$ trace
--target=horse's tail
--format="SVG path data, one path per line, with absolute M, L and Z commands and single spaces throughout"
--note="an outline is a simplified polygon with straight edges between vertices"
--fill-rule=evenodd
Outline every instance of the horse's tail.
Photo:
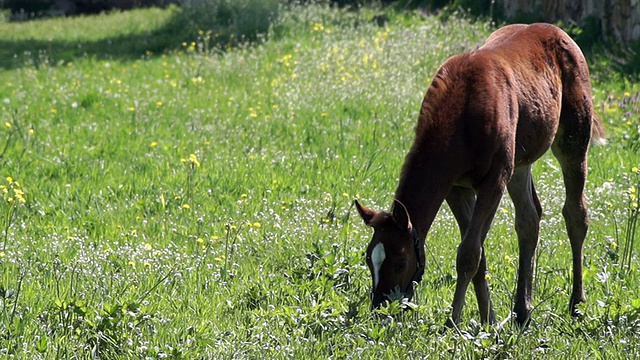
M 606 140 L 607 135 L 606 131 L 599 116 L 594 113 L 592 118 L 591 133 L 591 140 L 592 144 L 601 145 L 605 145 L 607 142 L 607 138 Z

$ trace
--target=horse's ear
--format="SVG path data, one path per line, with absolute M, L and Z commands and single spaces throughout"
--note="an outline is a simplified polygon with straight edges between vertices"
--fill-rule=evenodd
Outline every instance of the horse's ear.
M 371 226 L 371 221 L 373 218 L 377 213 L 377 212 L 361 205 L 360 204 L 357 200 L 354 200 L 354 205 L 355 205 L 358 212 L 363 220 L 367 226 Z
M 412 231 L 412 224 L 408 212 L 403 204 L 399 200 L 394 200 L 392 212 L 392 215 L 395 222 L 401 229 L 407 229 L 408 231 Z

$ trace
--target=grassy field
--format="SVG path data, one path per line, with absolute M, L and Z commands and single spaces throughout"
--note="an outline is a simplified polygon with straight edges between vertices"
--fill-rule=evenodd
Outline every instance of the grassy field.
M 267 41 L 209 52 L 214 35 L 203 31 L 197 39 L 164 46 L 163 41 L 174 38 L 161 32 L 178 9 L 151 9 L 89 17 L 0 24 L 0 191 L 0 355 L 9 358 L 194 358 L 239 359 L 343 358 L 384 359 L 453 358 L 627 359 L 640 356 L 640 276 L 638 272 L 639 127 L 640 87 L 634 80 L 638 74 L 623 74 L 602 58 L 590 55 L 595 103 L 609 133 L 609 145 L 591 148 L 588 193 L 592 220 L 585 251 L 585 284 L 588 301 L 579 320 L 569 318 L 570 251 L 560 212 L 564 198 L 557 162 L 547 154 L 534 169 L 544 211 L 535 282 L 533 323 L 523 332 L 508 322 L 503 328 L 479 326 L 474 296 L 470 290 L 460 330 L 440 334 L 454 291 L 457 226 L 445 205 L 428 237 L 425 279 L 417 290 L 416 310 L 400 314 L 396 303 L 373 314 L 368 309 L 369 275 L 362 256 L 371 233 L 361 222 L 351 204 L 354 197 L 379 210 L 389 207 L 404 156 L 410 145 L 420 103 L 435 70 L 448 56 L 478 47 L 494 27 L 484 22 L 389 12 L 386 27 L 371 20 L 380 10 L 348 12 L 318 5 L 283 10 Z M 517 262 L 512 203 L 503 200 L 486 243 L 492 293 L 498 319 L 504 321 L 512 308 Z

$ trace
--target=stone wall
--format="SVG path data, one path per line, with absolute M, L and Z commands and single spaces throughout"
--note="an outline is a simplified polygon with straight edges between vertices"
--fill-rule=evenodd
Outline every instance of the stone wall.
M 512 18 L 519 14 L 533 13 L 539 15 L 547 21 L 552 22 L 559 21 L 568 22 L 573 21 L 580 25 L 589 17 L 594 17 L 600 20 L 602 33 L 614 35 L 616 39 L 626 42 L 640 39 L 640 0 L 502 0 L 502 5 L 507 18 Z

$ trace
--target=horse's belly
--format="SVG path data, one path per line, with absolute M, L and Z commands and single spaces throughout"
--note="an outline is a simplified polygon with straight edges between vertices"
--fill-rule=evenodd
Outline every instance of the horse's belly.
M 558 122 L 557 118 L 548 118 L 544 120 L 537 119 L 536 121 L 524 120 L 519 121 L 516 134 L 515 155 L 515 165 L 526 164 L 532 163 L 542 156 L 548 150 L 552 143 L 558 126 Z

